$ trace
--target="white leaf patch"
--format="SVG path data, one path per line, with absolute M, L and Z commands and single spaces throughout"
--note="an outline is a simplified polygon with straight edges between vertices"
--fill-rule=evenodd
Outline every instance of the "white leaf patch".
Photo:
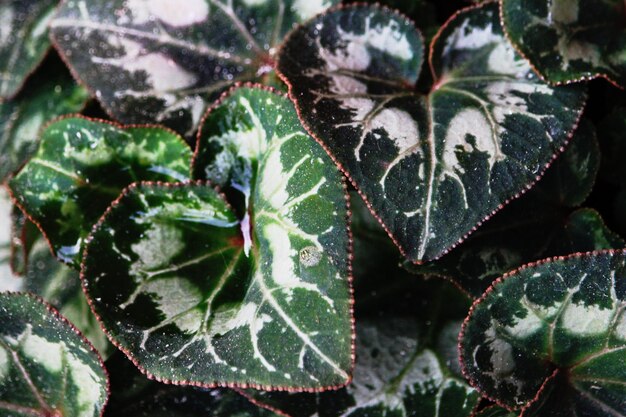
M 209 10 L 208 0 L 185 0 L 184 6 L 175 1 L 169 0 L 127 0 L 126 5 L 133 18 L 133 23 L 138 25 L 147 23 L 156 18 L 165 23 L 171 26 L 178 27 L 190 26 L 204 21 L 208 18 Z

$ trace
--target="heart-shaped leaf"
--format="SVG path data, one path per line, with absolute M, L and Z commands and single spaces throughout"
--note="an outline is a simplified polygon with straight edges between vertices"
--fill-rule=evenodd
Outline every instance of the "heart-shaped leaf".
M 475 297 L 480 297 L 496 278 L 527 263 L 548 257 L 595 250 L 623 248 L 626 244 L 623 239 L 608 228 L 598 212 L 590 208 L 572 209 L 585 201 L 593 187 L 600 160 L 598 144 L 591 124 L 585 121 L 578 129 L 567 149 L 547 171 L 544 177 L 532 190 L 499 212 L 465 242 L 441 259 L 420 265 L 404 262 L 404 266 L 413 273 L 445 276 L 454 280 Z
M 107 387 L 108 382 L 106 372 L 99 356 L 91 346 L 70 323 L 49 306 L 29 295 L 13 293 L 0 293 L 0 416 L 61 416 L 94 417 L 101 416 L 108 396 Z
M 38 143 L 38 136 L 43 125 L 50 120 L 63 115 L 80 111 L 84 106 L 89 96 L 85 89 L 77 85 L 65 70 L 59 74 L 51 75 L 47 73 L 43 76 L 29 81 L 28 86 L 18 98 L 0 104 L 0 129 L 2 133 L 0 137 L 0 183 L 4 181 L 10 174 L 16 171 L 36 152 Z
M 555 84 L 566 83 L 602 77 L 622 87 L 626 87 L 626 32 L 625 27 L 626 5 L 622 0 L 591 1 L 587 0 L 501 0 L 502 18 L 507 35 L 516 48 L 528 59 L 536 70 L 548 81 Z
M 64 1 L 51 24 L 52 37 L 60 53 L 71 66 L 76 76 L 85 83 L 114 118 L 126 123 L 164 123 L 187 135 L 195 131 L 208 102 L 237 81 L 255 80 L 271 82 L 275 49 L 289 30 L 296 24 L 338 2 L 338 0 L 283 0 L 261 1 L 237 0 L 186 0 L 184 6 L 169 0 L 92 0 L 87 2 Z
M 249 182 L 240 182 L 248 199 L 246 209 L 237 216 L 221 195 L 202 182 L 167 186 L 142 184 L 132 187 L 115 203 L 92 234 L 83 266 L 85 286 L 94 309 L 112 337 L 145 371 L 158 379 L 207 386 L 223 385 L 254 386 L 270 389 L 317 390 L 346 384 L 351 367 L 351 294 L 349 282 L 350 241 L 347 226 L 346 196 L 339 171 L 317 143 L 301 127 L 292 104 L 287 98 L 259 88 L 237 89 L 207 116 L 194 165 L 198 172 L 210 173 L 216 170 L 237 180 L 237 169 L 247 173 Z M 208 130 L 214 114 L 224 116 L 218 130 Z M 215 168 L 203 164 L 211 159 L 209 151 L 215 152 Z
M 606 251 L 575 255 L 565 258 L 555 258 L 533 264 L 506 275 L 491 288 L 474 306 L 464 325 L 464 329 L 460 339 L 460 351 L 465 374 L 475 386 L 488 396 L 511 410 L 531 406 L 524 415 L 542 416 L 618 416 L 626 413 L 626 289 L 626 251 Z
M 42 134 L 40 146 L 36 154 L 30 161 L 9 183 L 15 201 L 31 220 L 37 224 L 50 242 L 53 250 L 59 259 L 76 267 L 80 264 L 84 239 L 107 207 L 128 184 L 140 180 L 165 181 L 179 181 L 188 179 L 191 156 L 191 151 L 182 138 L 170 131 L 159 127 L 141 126 L 124 127 L 80 117 L 68 117 L 49 124 Z
M 2 29 L 0 33 L 0 98 L 6 98 L 11 97 L 17 93 L 27 77 L 35 68 L 43 58 L 50 45 L 48 34 L 48 25 L 54 13 L 54 11 L 58 0 L 5 0 L 0 5 L 0 25 Z
M 410 298 L 406 300 L 416 314 L 406 310 L 400 313 L 404 308 L 403 296 L 407 291 L 392 285 L 402 282 L 410 282 L 404 276 L 397 280 L 389 274 L 384 284 L 377 287 L 389 291 L 388 298 L 396 300 L 395 304 L 388 304 L 385 296 L 378 297 L 376 305 L 371 305 L 357 321 L 357 359 L 353 381 L 340 391 L 314 394 L 297 394 L 266 392 L 247 390 L 243 392 L 259 403 L 290 416 L 304 417 L 323 416 L 327 417 L 388 416 L 450 417 L 471 416 L 481 397 L 455 372 L 460 368 L 456 346 L 462 318 L 469 308 L 469 300 L 448 283 L 437 281 L 412 283 L 408 291 Z M 452 308 L 442 308 L 442 300 L 455 306 Z M 359 303 L 364 298 L 356 298 Z M 365 296 L 363 291 L 357 293 Z
M 405 18 L 386 9 L 357 5 L 325 13 L 292 32 L 279 53 L 278 70 L 290 86 L 290 93 L 306 126 L 334 157 L 354 183 L 405 255 L 416 262 L 438 258 L 449 250 L 504 204 L 531 186 L 566 143 L 579 118 L 586 97 L 582 86 L 550 87 L 537 78 L 527 63 L 515 53 L 501 31 L 497 4 L 488 3 L 458 13 L 440 30 L 431 46 L 430 61 L 435 83 L 429 95 L 420 95 L 414 88 L 422 62 L 423 48 L 419 33 Z
M 111 383 L 111 396 L 104 417 L 199 417 L 203 416 L 218 417 L 278 417 L 274 413 L 255 405 L 233 390 L 227 389 L 208 389 L 195 387 L 168 385 L 149 380 L 119 351 L 106 360 L 106 368 L 109 372 Z

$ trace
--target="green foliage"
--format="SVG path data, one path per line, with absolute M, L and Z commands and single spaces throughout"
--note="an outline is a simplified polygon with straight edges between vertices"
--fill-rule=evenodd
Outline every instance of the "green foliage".
M 616 0 L 391 0 L 359 2 L 332 0 L 6 0 L 0 4 L 0 417 L 278 417 L 601 417 L 626 415 L 626 93 L 616 86 L 626 86 L 626 3 Z

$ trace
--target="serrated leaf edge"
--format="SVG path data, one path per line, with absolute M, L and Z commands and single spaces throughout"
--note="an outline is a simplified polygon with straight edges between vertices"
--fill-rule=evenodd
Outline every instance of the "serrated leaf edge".
M 233 383 L 216 381 L 209 383 L 205 383 L 183 380 L 172 380 L 154 375 L 144 368 L 129 349 L 124 348 L 107 330 L 91 299 L 88 294 L 85 272 L 85 261 L 89 258 L 88 249 L 94 233 L 103 223 L 107 219 L 110 212 L 120 204 L 121 200 L 139 186 L 156 186 L 168 188 L 178 188 L 190 185 L 206 186 L 213 188 L 224 201 L 228 207 L 232 209 L 225 196 L 218 187 L 205 180 L 193 180 L 175 183 L 169 183 L 157 181 L 146 181 L 133 183 L 126 187 L 117 199 L 113 201 L 98 221 L 94 225 L 90 234 L 85 240 L 85 248 L 83 252 L 83 260 L 81 264 L 80 279 L 82 288 L 91 311 L 94 315 L 100 327 L 111 343 L 127 357 L 141 373 L 151 380 L 170 385 L 185 386 L 192 386 L 202 388 L 216 388 L 245 389 L 249 388 L 266 391 L 282 391 L 296 393 L 303 392 L 314 393 L 333 390 L 339 390 L 352 382 L 353 372 L 355 365 L 356 335 L 354 313 L 354 305 L 355 301 L 353 283 L 353 238 L 350 226 L 351 215 L 349 198 L 346 181 L 342 178 L 347 211 L 348 254 L 347 261 L 350 312 L 351 332 L 351 364 L 347 380 L 339 385 L 310 388 L 260 385 L 260 384 Z
M 520 49 L 517 44 L 512 41 L 507 28 L 506 19 L 504 15 L 504 2 L 507 0 L 494 0 L 499 2 L 500 17 L 500 21 L 505 36 L 516 52 L 528 62 L 532 69 L 541 80 L 550 85 L 557 86 L 568 85 L 583 82 L 587 82 L 599 78 L 605 79 L 607 82 L 621 90 L 625 90 L 625 86 L 623 86 L 606 74 L 600 72 L 590 75 L 570 78 L 563 81 L 552 81 L 547 78 Z
M 470 309 L 467 316 L 464 320 L 458 338 L 458 354 L 463 376 L 469 383 L 474 388 L 485 398 L 506 409 L 512 412 L 522 411 L 523 412 L 535 402 L 537 401 L 540 395 L 545 389 L 547 383 L 557 375 L 561 368 L 557 368 L 554 372 L 543 381 L 541 386 L 533 399 L 527 402 L 524 406 L 516 408 L 510 406 L 484 392 L 478 385 L 475 379 L 472 378 L 467 370 L 466 363 L 462 347 L 467 326 L 473 315 L 475 310 L 495 289 L 499 284 L 527 269 L 536 267 L 554 262 L 565 261 L 571 259 L 575 259 L 605 255 L 613 256 L 617 254 L 621 254 L 626 255 L 626 249 L 608 249 L 586 252 L 578 252 L 568 255 L 551 257 L 528 263 L 506 273 L 495 280 L 482 296 L 475 300 Z M 519 417 L 525 417 L 521 413 Z
M 350 174 L 313 131 L 302 115 L 303 111 L 298 104 L 293 92 L 293 86 L 282 72 L 276 67 L 276 72 L 279 77 L 288 87 L 288 94 L 295 107 L 300 122 L 309 135 L 315 139 L 338 167 L 362 198 L 371 214 L 380 224 L 404 258 L 417 265 L 421 265 L 427 262 L 436 261 L 447 254 L 463 242 L 481 226 L 503 208 L 513 201 L 517 199 L 533 188 L 544 175 L 546 171 L 565 149 L 579 126 L 587 99 L 587 93 L 582 94 L 581 109 L 576 116 L 576 120 L 563 145 L 554 154 L 551 159 L 537 175 L 533 182 L 529 183 L 524 189 L 503 202 L 479 222 L 456 242 L 436 257 L 428 260 L 414 260 L 408 257 L 405 249 L 393 235 L 382 219 L 373 208 L 368 198 Z M 366 3 L 350 3 L 330 8 L 309 20 L 296 26 L 292 31 L 287 34 L 277 51 L 276 56 L 280 56 L 284 46 L 295 32 L 313 20 L 330 13 L 355 7 L 367 6 L 396 14 L 416 27 L 412 20 L 399 12 L 377 3 L 372 4 Z M 430 43 L 428 57 L 428 64 L 435 81 L 431 90 L 435 90 L 437 78 L 434 73 L 434 69 L 432 65 L 432 59 L 434 48 L 444 30 L 448 27 L 450 23 L 460 15 L 496 2 L 499 0 L 487 0 L 487 1 L 460 9 L 451 16 L 440 28 Z
M 110 379 L 109 374 L 101 355 L 93 345 L 82 333 L 77 327 L 64 316 L 53 306 L 40 296 L 30 292 L 23 292 L 5 291 L 0 293 L 8 295 L 12 297 L 19 296 L 26 296 L 31 299 L 42 304 L 51 315 L 53 315 L 56 319 L 65 324 L 76 334 L 89 349 L 93 353 L 95 354 L 99 364 L 105 376 L 105 387 L 106 397 L 102 405 L 100 412 L 100 417 L 103 417 L 107 405 L 111 394 Z

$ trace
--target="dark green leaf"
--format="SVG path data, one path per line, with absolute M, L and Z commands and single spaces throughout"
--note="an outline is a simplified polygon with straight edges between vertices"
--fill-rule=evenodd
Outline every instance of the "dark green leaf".
M 107 357 L 112 352 L 112 348 L 95 317 L 91 312 L 85 296 L 82 290 L 78 272 L 71 268 L 60 263 L 51 253 L 47 241 L 38 233 L 28 254 L 28 264 L 23 286 L 24 290 L 41 296 L 44 300 L 52 305 L 65 317 L 73 323 L 94 346 L 103 357 Z
M 405 290 L 396 288 L 388 297 L 397 299 L 395 304 L 387 304 L 386 296 L 378 297 L 377 304 L 364 312 L 357 325 L 357 359 L 353 382 L 340 391 L 315 394 L 270 393 L 248 390 L 244 392 L 260 403 L 292 416 L 304 417 L 319 416 L 329 417 L 384 416 L 454 417 L 471 415 L 481 397 L 454 372 L 458 368 L 457 339 L 461 324 L 461 318 L 469 308 L 468 299 L 460 295 L 458 291 L 442 281 L 418 282 L 402 277 L 407 282 L 414 281 L 408 291 L 413 312 L 400 307 Z M 457 303 L 454 308 L 445 308 L 442 303 Z M 387 288 L 394 280 L 387 279 L 383 288 Z M 364 295 L 357 286 L 357 295 Z
M 12 227 L 11 219 L 12 205 L 7 192 L 4 188 L 0 188 L 0 281 L 0 291 L 8 289 L 14 289 L 12 285 L 16 280 L 12 272 L 10 263 L 11 255 L 11 249 Z
M 210 389 L 191 387 L 183 387 L 163 384 L 149 380 L 136 369 L 119 351 L 106 361 L 106 367 L 111 377 L 111 397 L 104 417 L 277 417 L 274 413 L 254 405 L 234 391 L 226 389 Z
M 0 104 L 0 129 L 2 133 L 0 137 L 0 182 L 4 182 L 8 175 L 19 169 L 36 151 L 38 143 L 38 136 L 43 125 L 50 120 L 62 115 L 81 111 L 88 98 L 88 94 L 85 89 L 75 84 L 69 74 L 63 72 L 59 74 L 46 75 L 46 79 L 38 79 L 36 84 L 28 86 L 18 98 Z
M 513 413 L 502 407 L 498 406 L 491 406 L 487 407 L 474 415 L 473 417 L 517 417 L 517 413 Z
M 27 216 L 14 204 L 11 214 L 11 221 L 12 225 L 11 230 L 11 253 L 10 258 L 11 268 L 14 275 L 23 276 L 28 271 L 28 259 L 33 246 L 35 242 L 41 235 L 35 224 L 28 220 Z
M 517 55 L 502 33 L 497 4 L 489 3 L 458 13 L 439 31 L 431 48 L 431 62 L 435 83 L 429 95 L 421 97 L 414 88 L 422 62 L 423 48 L 419 33 L 404 17 L 381 8 L 358 5 L 330 12 L 316 18 L 291 33 L 280 52 L 278 70 L 290 84 L 290 92 L 306 125 L 325 145 L 362 193 L 405 255 L 414 262 L 436 259 L 448 251 L 505 203 L 533 184 L 568 140 L 579 118 L 585 99 L 582 86 L 550 87 L 537 78 L 528 64 Z
M 624 241 L 606 226 L 599 213 L 592 209 L 579 209 L 573 212 L 571 207 L 583 202 L 594 184 L 600 156 L 596 140 L 589 123 L 585 122 L 580 127 L 568 148 L 548 170 L 544 178 L 528 193 L 499 212 L 464 243 L 439 260 L 422 265 L 404 264 L 407 269 L 415 273 L 441 275 L 455 280 L 474 296 L 479 297 L 495 278 L 526 263 L 547 257 L 594 250 L 625 247 Z
M 271 83 L 275 50 L 286 33 L 296 24 L 338 2 L 334 0 L 186 0 L 184 5 L 168 0 L 141 1 L 109 0 L 65 1 L 51 24 L 52 35 L 58 49 L 77 75 L 90 89 L 114 118 L 126 123 L 143 123 L 155 121 L 166 124 L 187 135 L 195 131 L 209 102 L 237 81 L 256 80 Z
M 5 0 L 0 5 L 0 59 L 0 98 L 7 98 L 15 95 L 22 85 L 27 76 L 31 73 L 43 58 L 50 45 L 48 37 L 48 24 L 53 15 L 58 0 Z
M 62 317 L 53 309 L 39 300 L 26 294 L 0 293 L 0 415 L 9 417 L 16 416 L 49 416 L 96 417 L 101 415 L 108 396 L 107 387 L 107 375 L 100 358 L 88 342 Z
M 71 117 L 59 120 L 49 125 L 42 134 L 40 147 L 34 157 L 10 182 L 10 188 L 18 204 L 44 232 L 58 258 L 77 267 L 80 262 L 84 238 L 112 200 L 116 198 L 124 187 L 137 180 L 168 181 L 188 180 L 191 151 L 181 138 L 171 131 L 162 128 L 137 126 L 125 127 L 79 117 Z
M 322 177 L 324 171 L 311 170 L 304 174 L 326 180 L 319 192 L 331 206 L 332 214 L 325 219 L 317 217 L 313 227 L 322 226 L 320 232 L 272 207 L 279 197 L 286 194 L 295 212 L 306 201 L 305 194 L 281 182 L 272 169 L 261 169 L 260 186 L 253 198 L 255 209 L 249 222 L 240 222 L 219 194 L 203 183 L 160 185 L 141 184 L 131 187 L 95 228 L 87 248 L 83 269 L 86 290 L 94 308 L 110 335 L 146 372 L 158 379 L 206 386 L 227 385 L 316 390 L 346 383 L 351 365 L 351 297 L 348 279 L 348 240 L 345 199 L 338 172 L 332 177 Z M 289 154 L 289 142 L 275 136 L 267 146 L 268 161 L 285 161 L 279 167 L 289 170 L 299 162 Z M 318 145 L 305 135 L 305 141 L 292 140 L 325 157 Z M 279 208 L 288 208 L 290 203 L 282 201 Z M 246 233 L 252 239 L 247 247 Z M 272 193 L 264 194 L 270 184 Z M 307 149 L 298 145 L 299 153 Z M 272 154 L 283 158 L 273 159 Z
M 603 77 L 622 87 L 626 86 L 626 32 L 624 28 L 624 18 L 626 14 L 626 6 L 622 0 L 502 0 L 502 18 L 508 36 L 513 43 L 530 61 L 537 71 L 551 83 L 565 83 Z
M 460 349 L 465 373 L 472 383 L 486 395 L 511 409 L 517 409 L 535 402 L 524 414 L 543 417 L 568 416 L 618 416 L 626 413 L 626 282 L 626 251 L 605 251 L 552 259 L 527 266 L 508 274 L 494 285 L 474 306 L 464 325 Z

